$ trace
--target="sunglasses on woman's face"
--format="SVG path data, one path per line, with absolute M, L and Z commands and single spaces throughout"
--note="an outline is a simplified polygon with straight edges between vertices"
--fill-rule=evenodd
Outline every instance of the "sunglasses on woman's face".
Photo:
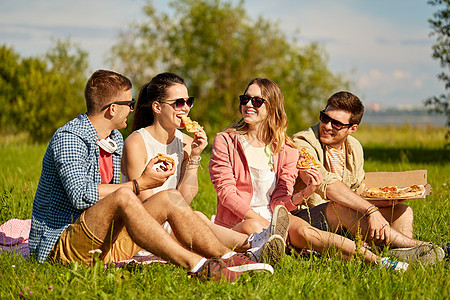
M 175 104 L 174 107 L 176 110 L 180 110 L 186 105 L 190 108 L 192 108 L 194 103 L 194 97 L 190 97 L 186 99 L 182 98 L 181 98 L 169 100 L 161 100 L 157 102 L 166 103 L 170 105 Z M 170 102 L 172 103 L 169 103 Z
M 352 123 L 346 124 L 345 124 L 332 118 L 325 113 L 325 110 L 321 110 L 323 111 L 320 111 L 320 115 L 319 118 L 322 123 L 327 124 L 330 122 L 331 122 L 331 126 L 336 130 L 340 130 L 344 128 L 345 127 L 349 127 L 355 124 Z
M 262 106 L 266 100 L 260 97 L 251 97 L 247 95 L 240 95 L 239 97 L 240 101 L 240 105 L 246 105 L 250 100 L 251 102 L 253 107 L 258 108 Z

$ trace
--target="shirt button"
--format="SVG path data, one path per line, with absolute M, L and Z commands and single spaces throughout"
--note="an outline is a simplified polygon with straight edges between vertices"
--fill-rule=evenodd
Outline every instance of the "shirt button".
M 98 169 L 95 171 L 98 173 L 100 173 L 100 170 Z

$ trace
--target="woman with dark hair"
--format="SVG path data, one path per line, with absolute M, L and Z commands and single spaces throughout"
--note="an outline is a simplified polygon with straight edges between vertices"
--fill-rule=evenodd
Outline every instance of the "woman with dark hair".
M 136 178 L 140 176 L 148 163 L 152 160 L 154 164 L 158 153 L 164 154 L 174 159 L 175 174 L 169 177 L 162 186 L 141 192 L 139 196 L 143 202 L 153 194 L 168 189 L 177 189 L 189 205 L 198 192 L 198 181 L 197 174 L 202 152 L 207 144 L 207 136 L 203 129 L 194 134 L 194 139 L 179 130 L 185 127 L 180 117 L 189 115 L 194 102 L 194 97 L 189 97 L 187 89 L 183 79 L 178 75 L 171 73 L 163 73 L 156 76 L 141 88 L 134 112 L 134 118 L 132 127 L 133 132 L 126 140 L 123 152 L 122 165 L 122 172 L 125 178 Z M 257 255 L 259 261 L 268 256 L 280 257 L 284 248 L 278 247 L 282 242 L 282 237 L 271 237 L 275 234 L 269 235 L 266 239 L 248 238 L 253 233 L 243 234 L 215 225 L 201 212 L 196 214 L 204 220 L 222 243 L 232 249 L 242 252 L 252 249 L 252 253 Z M 164 170 L 170 166 L 159 162 L 155 167 Z M 170 232 L 170 228 L 166 222 L 163 227 Z M 273 251 L 278 253 L 272 255 Z
M 194 139 L 180 131 L 184 126 L 181 120 L 181 116 L 187 116 L 194 103 L 194 97 L 189 97 L 183 78 L 173 73 L 160 73 L 141 88 L 135 109 L 132 127 L 133 133 L 126 139 L 122 161 L 122 171 L 126 178 L 135 178 L 140 175 L 150 160 L 155 158 L 158 153 L 165 154 L 175 160 L 176 173 L 167 180 L 162 186 L 144 192 L 139 196 L 143 201 L 154 193 L 171 188 L 179 190 L 185 199 L 187 203 L 191 203 L 198 190 L 197 174 L 202 152 L 207 145 L 207 136 L 203 129 L 194 134 Z M 159 167 L 166 168 L 161 163 Z

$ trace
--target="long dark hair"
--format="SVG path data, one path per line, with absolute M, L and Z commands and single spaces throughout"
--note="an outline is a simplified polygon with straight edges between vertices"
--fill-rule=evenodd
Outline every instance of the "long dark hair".
M 154 116 L 152 108 L 152 105 L 154 101 L 166 100 L 167 94 L 167 89 L 172 86 L 176 84 L 181 84 L 185 85 L 184 79 L 177 75 L 173 73 L 166 72 L 157 75 L 148 83 L 143 85 L 140 89 L 138 98 L 134 112 L 132 127 L 132 131 L 152 125 L 154 121 Z

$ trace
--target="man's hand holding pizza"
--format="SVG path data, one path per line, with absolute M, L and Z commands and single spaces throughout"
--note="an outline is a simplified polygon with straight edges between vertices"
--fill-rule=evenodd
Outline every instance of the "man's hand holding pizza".
M 175 165 L 167 164 L 166 170 L 160 169 L 156 170 L 152 167 L 157 163 L 161 161 L 159 160 L 157 155 L 156 157 L 151 159 L 145 168 L 141 176 L 137 180 L 138 190 L 145 190 L 155 188 L 160 186 L 164 184 L 168 178 L 174 174 L 176 169 Z

